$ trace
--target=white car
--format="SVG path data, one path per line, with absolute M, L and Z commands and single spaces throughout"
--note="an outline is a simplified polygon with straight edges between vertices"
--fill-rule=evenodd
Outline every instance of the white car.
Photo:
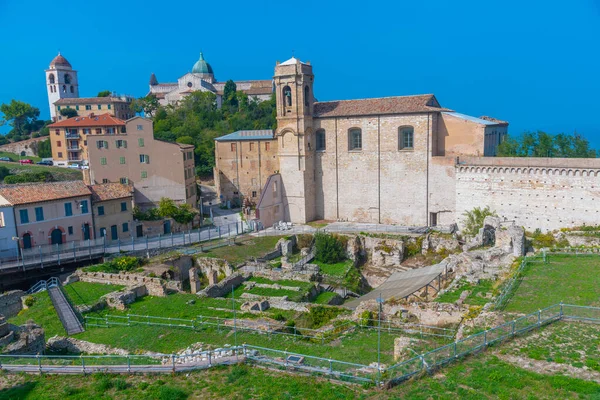
M 66 168 L 75 169 L 80 169 L 80 168 L 79 164 L 71 164 Z

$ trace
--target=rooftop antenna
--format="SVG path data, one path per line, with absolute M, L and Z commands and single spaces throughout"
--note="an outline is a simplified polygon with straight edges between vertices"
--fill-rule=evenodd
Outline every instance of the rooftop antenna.
M 296 57 L 295 56 L 295 52 L 292 48 L 292 58 Z

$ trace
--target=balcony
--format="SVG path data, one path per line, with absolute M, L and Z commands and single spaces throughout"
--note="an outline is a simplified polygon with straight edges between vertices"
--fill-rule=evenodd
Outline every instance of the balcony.
M 70 151 L 81 151 L 81 149 L 80 148 L 75 146 L 76 147 L 68 147 L 67 150 Z
M 79 140 L 80 138 L 79 134 L 75 133 L 67 133 L 66 136 L 67 139 L 75 139 Z

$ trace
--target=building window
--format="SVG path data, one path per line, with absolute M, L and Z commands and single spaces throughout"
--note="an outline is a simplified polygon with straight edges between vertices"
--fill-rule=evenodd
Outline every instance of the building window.
M 73 235 L 73 228 L 74 227 L 70 226 L 68 228 L 68 235 Z
M 60 129 L 55 129 L 55 135 L 60 135 Z
M 256 191 L 252 191 L 252 196 L 253 198 L 257 197 L 257 192 Z
M 149 157 L 148 155 L 140 154 L 139 157 L 140 163 L 150 164 L 149 163 Z
M 407 149 L 413 149 L 414 143 L 414 128 L 412 127 L 402 127 L 400 128 L 399 129 L 399 148 L 400 150 Z
M 147 177 L 147 171 L 141 171 L 141 179 L 146 179 Z
M 292 103 L 292 94 L 291 89 L 289 86 L 285 86 L 283 89 L 283 98 L 284 106 L 291 107 Z
M 122 213 L 123 211 L 127 211 L 127 202 L 121 202 L 121 209 Z
M 140 147 L 144 147 L 144 139 L 142 138 L 138 138 L 138 146 Z
M 49 83 L 51 84 L 55 84 L 55 78 L 54 74 L 50 74 L 49 77 Z
M 76 110 L 79 110 L 79 105 L 76 105 Z
M 326 140 L 325 131 L 323 130 L 317 130 L 316 135 L 316 150 L 319 151 L 325 151 L 326 149 Z
M 29 223 L 28 210 L 26 209 L 24 209 L 19 211 L 20 219 L 21 223 L 24 224 Z
M 43 207 L 36 207 L 35 210 L 36 221 L 43 221 L 44 219 Z
M 87 110 L 91 110 L 92 108 L 92 106 L 90 105 L 85 105 L 85 109 Z
M 83 128 L 83 134 L 86 135 L 90 134 L 91 133 L 91 129 L 89 128 Z
M 236 143 L 232 143 L 230 144 L 231 148 L 231 152 L 235 152 L 237 148 Z
M 265 142 L 265 151 L 269 151 L 270 149 L 270 142 Z
M 356 129 L 350 129 L 349 132 L 349 150 L 362 150 L 362 134 L 361 129 L 360 129 L 354 128 Z
M 102 108 L 103 107 L 99 104 L 100 105 L 97 105 L 98 110 L 101 110 Z
M 62 85 L 62 89 L 63 93 L 66 93 L 67 92 L 66 85 Z
M 97 211 L 99 216 L 103 216 L 105 214 L 104 210 L 104 206 L 98 206 Z
M 0 228 L 6 227 L 5 226 L 4 212 L 0 212 Z
M 106 228 L 102 227 L 104 228 L 100 228 L 99 233 L 100 231 L 100 237 L 105 237 L 106 235 Z
M 143 125 L 138 125 L 136 126 L 137 130 L 141 131 L 142 129 L 143 131 Z
M 123 184 L 128 184 L 128 178 L 124 177 L 123 177 L 121 178 L 120 179 L 120 183 Z
M 57 142 L 57 147 L 62 147 L 62 145 L 61 141 L 57 141 L 56 144 Z
M 107 128 L 106 129 L 106 133 L 109 134 L 115 134 L 115 129 L 113 127 L 109 127 Z
M 304 103 L 306 107 L 309 107 L 310 104 L 309 99 L 310 94 L 310 90 L 308 86 L 305 86 L 304 91 Z
M 62 152 L 58 152 L 58 157 L 61 158 L 63 157 Z
M 70 88 L 70 92 L 73 93 L 74 93 L 74 88 L 71 84 Z
M 69 74 L 65 74 L 64 79 L 65 83 L 67 84 L 71 84 L 71 76 Z
M 102 181 L 103 184 L 109 183 L 109 180 L 105 178 L 103 178 Z
M 96 134 L 100 134 L 102 133 L 102 129 L 100 128 L 96 128 L 95 132 Z
M 98 149 L 108 149 L 108 142 L 106 141 L 100 140 L 96 142 L 96 144 Z
M 72 210 L 72 203 L 68 202 L 70 203 L 65 203 L 64 206 L 65 212 L 65 216 L 71 216 L 73 215 Z
M 108 104 L 107 107 L 110 111 L 111 108 L 111 104 Z
M 123 233 L 125 233 L 129 231 L 128 223 L 127 222 L 122 224 L 122 229 Z
M 83 214 L 87 214 L 89 212 L 88 207 L 88 202 L 87 200 L 83 200 L 80 202 L 81 212 Z
M 116 148 L 127 148 L 127 141 L 125 140 L 116 140 Z
M 186 198 L 187 198 L 191 197 L 189 195 L 189 191 L 187 187 L 185 188 L 186 194 Z
M 126 163 L 125 161 L 125 157 L 120 157 L 120 164 L 124 164 Z
M 106 157 L 101 157 L 100 160 L 101 165 L 107 165 L 107 161 Z
M 186 153 L 188 154 L 188 160 L 192 160 L 193 158 L 193 152 L 189 151 L 191 152 Z
M 253 151 L 254 147 L 254 143 L 250 142 L 249 145 L 249 150 L 252 151 Z

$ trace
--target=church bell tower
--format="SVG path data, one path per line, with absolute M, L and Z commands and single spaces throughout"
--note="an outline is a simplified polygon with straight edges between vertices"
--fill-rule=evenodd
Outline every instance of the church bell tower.
M 306 223 L 316 218 L 315 202 L 314 135 L 312 124 L 313 107 L 314 105 L 313 86 L 314 77 L 310 63 L 304 63 L 294 57 L 282 63 L 277 63 L 274 76 L 277 106 L 277 128 L 275 133 L 278 143 L 279 162 L 284 192 L 284 218 L 288 221 L 299 223 Z
M 54 103 L 63 98 L 79 98 L 79 93 L 78 84 L 77 71 L 73 70 L 71 64 L 59 53 L 51 62 L 48 70 L 45 71 L 46 75 L 46 82 L 50 113 L 52 120 L 56 121 L 58 117 Z

